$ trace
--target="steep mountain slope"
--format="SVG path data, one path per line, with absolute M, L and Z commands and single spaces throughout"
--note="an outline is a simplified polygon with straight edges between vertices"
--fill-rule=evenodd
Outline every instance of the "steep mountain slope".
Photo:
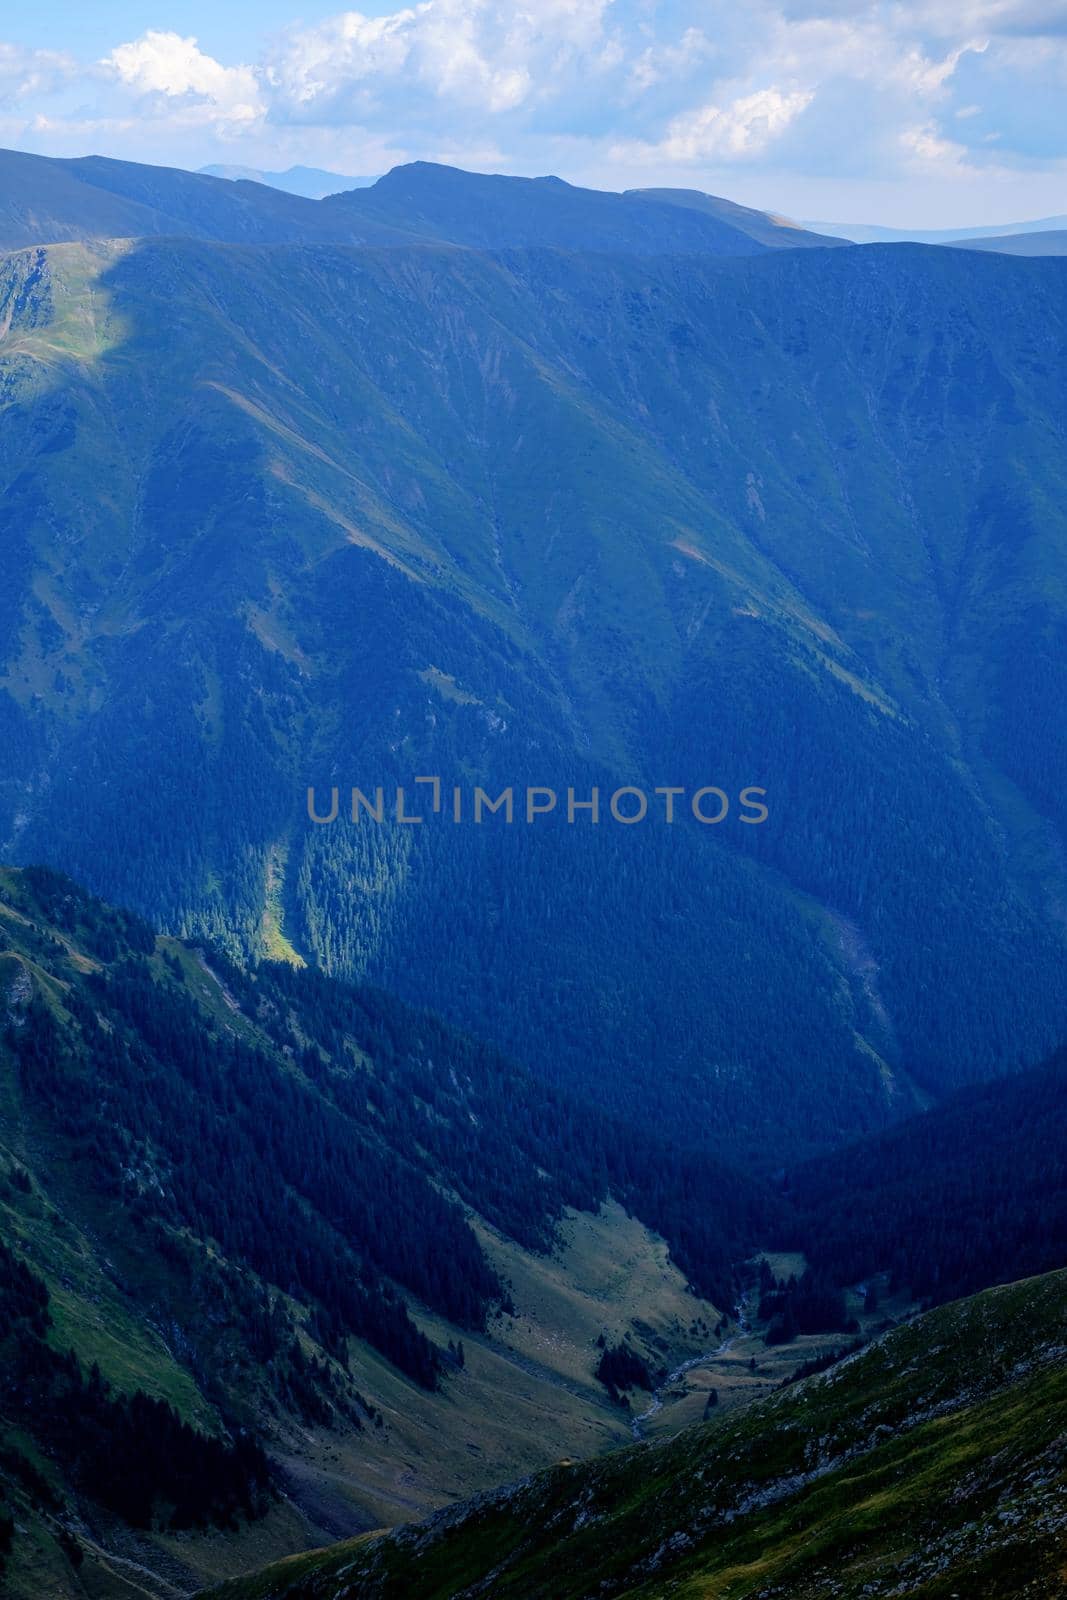
M 848 240 L 811 231 L 802 225 L 776 215 L 740 205 L 721 197 L 708 195 L 701 191 L 663 188 L 625 191 L 625 196 L 657 203 L 675 205 L 707 215 L 738 229 L 761 244 L 777 249 L 847 246 Z
M 881 1135 L 816 1160 L 789 1175 L 789 1194 L 802 1219 L 795 1241 L 839 1283 L 854 1283 L 872 1273 L 888 1272 L 894 1285 L 921 1299 L 946 1300 L 992 1284 L 1046 1271 L 1067 1261 L 1067 1052 L 1061 1051 L 1047 1063 L 1007 1079 L 962 1091 L 937 1107 Z
M 89 898 L 50 870 L 0 874 L 0 1495 L 19 1524 L 8 1572 L 9 1592 L 28 1597 L 82 1594 L 72 1562 L 81 1554 L 94 1595 L 126 1595 L 121 1572 L 130 1561 L 152 1576 L 152 1594 L 188 1593 L 199 1577 L 242 1569 L 326 1538 L 410 1517 L 568 1453 L 595 1453 L 628 1435 L 628 1418 L 595 1375 L 601 1349 L 622 1343 L 654 1371 L 702 1348 L 719 1314 L 682 1276 L 731 1294 L 730 1259 L 767 1228 L 777 1208 L 728 1172 L 671 1158 L 635 1130 L 613 1127 L 552 1093 L 495 1054 L 382 996 L 281 967 L 242 973 Z M 671 1231 L 671 1250 L 618 1203 L 639 1204 Z M 704 1197 L 698 1217 L 686 1214 L 692 1194 Z
M 575 187 L 554 176 L 534 179 L 470 173 L 424 161 L 394 169 L 370 187 L 328 197 L 323 209 L 331 213 L 368 218 L 387 226 L 409 229 L 422 236 L 493 251 L 534 246 L 567 250 L 624 252 L 644 255 L 695 253 L 734 256 L 759 254 L 765 245 L 756 232 L 706 208 L 661 202 L 653 195 L 618 194 Z
M 772 1164 L 857 1135 L 959 1084 L 1042 1058 L 1067 1032 L 1062 982 L 1066 747 L 1062 722 L 1066 284 L 1060 264 L 916 249 L 767 252 L 759 261 L 643 260 L 537 251 L 270 249 L 159 241 L 15 253 L 3 265 L 2 533 L 9 582 L 0 598 L 0 837 L 20 860 L 51 859 L 180 933 L 206 933 L 245 950 L 295 948 L 333 972 L 371 978 L 472 1028 L 545 1074 L 674 1138 Z M 349 786 L 386 791 L 433 773 L 469 788 L 550 785 L 561 795 L 554 817 L 521 824 L 345 822 Z M 715 784 L 732 802 L 722 826 L 696 823 L 684 798 L 670 827 L 653 787 Z M 644 787 L 653 807 L 639 828 L 613 821 L 606 800 L 620 782 Z M 603 788 L 603 821 L 566 823 L 566 789 Z M 745 827 L 737 799 L 747 784 L 767 789 L 768 821 Z M 346 795 L 335 826 L 308 821 L 308 786 L 327 812 L 332 785 Z
M 404 1595 L 406 1600 L 591 1600 L 596 1597 L 775 1597 L 796 1600 L 888 1595 L 921 1597 L 976 1595 L 1005 1600 L 1067 1593 L 1062 1551 L 1067 1518 L 1067 1364 L 1063 1345 L 1067 1274 L 1059 1273 L 984 1294 L 928 1314 L 846 1363 L 741 1415 L 689 1429 L 666 1445 L 627 1450 L 594 1465 L 564 1465 L 418 1527 L 304 1558 L 215 1591 L 219 1600 L 369 1600 Z

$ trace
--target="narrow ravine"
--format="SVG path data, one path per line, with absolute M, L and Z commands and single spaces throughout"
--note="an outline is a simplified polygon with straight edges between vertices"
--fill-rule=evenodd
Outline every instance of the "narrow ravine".
M 712 1351 L 690 1358 L 672 1371 L 653 1389 L 650 1403 L 644 1411 L 631 1419 L 631 1431 L 635 1440 L 645 1439 L 644 1425 L 664 1408 L 663 1396 L 673 1385 L 689 1371 L 708 1364 L 727 1354 L 740 1339 L 751 1332 L 747 1317 L 747 1296 L 743 1298 L 733 1310 L 737 1325 L 735 1331 L 721 1341 Z

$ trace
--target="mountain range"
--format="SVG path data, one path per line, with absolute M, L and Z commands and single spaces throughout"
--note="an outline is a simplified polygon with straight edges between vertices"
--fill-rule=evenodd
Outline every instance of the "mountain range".
M 1062 673 L 1064 277 L 1059 263 L 905 247 L 776 250 L 686 206 L 600 196 L 588 216 L 567 186 L 476 178 L 420 166 L 327 202 L 255 192 L 393 241 L 435 228 L 447 241 L 366 245 L 157 238 L 38 245 L 6 256 L 0 293 L 5 420 L 0 456 L 8 585 L 0 603 L 0 725 L 10 757 L 0 787 L 0 839 L 9 860 L 47 860 L 176 933 L 220 938 L 234 955 L 283 952 L 428 1005 L 593 1101 L 640 1106 L 663 1129 L 769 1166 L 880 1126 L 956 1086 L 1040 1060 L 1065 1036 Z M 564 801 L 540 827 L 309 821 L 307 791 L 412 788 L 415 776 L 520 789 L 718 788 L 734 803 L 719 827 L 658 809 L 639 827 L 567 824 Z M 173 215 L 188 184 L 230 196 L 238 184 L 149 173 L 122 183 Z M 661 215 L 705 230 L 705 254 L 662 255 Z M 746 827 L 736 798 L 747 786 L 765 789 L 769 820 Z M 532 189 L 554 248 L 530 245 Z M 640 224 L 649 254 L 614 253 Z
M 75 240 L 175 235 L 237 243 L 345 243 L 355 245 L 437 241 L 502 248 L 536 245 L 575 250 L 614 250 L 647 254 L 671 253 L 754 254 L 783 235 L 792 246 L 808 239 L 804 232 L 753 211 L 724 202 L 679 191 L 619 194 L 576 188 L 556 178 L 530 179 L 472 174 L 422 161 L 398 168 L 368 186 L 317 200 L 258 182 L 92 157 L 62 160 L 0 150 L 0 249 Z
M 1062 256 L 1067 254 L 1067 229 L 1062 228 L 1043 231 L 1029 231 L 987 239 L 971 239 L 966 242 L 967 248 L 998 251 L 1006 254 L 1026 256 Z
M 981 240 L 988 240 L 987 248 L 1000 248 L 994 241 L 1018 237 L 1025 234 L 1061 231 L 1067 224 L 1067 217 L 1062 215 L 1016 223 L 978 226 L 974 225 L 951 229 L 895 229 L 880 225 L 833 223 L 807 223 L 802 226 L 851 242 L 863 244 L 913 242 L 931 244 L 970 246 Z
M 755 1594 L 910 1593 L 1055 1594 L 1061 1489 L 1067 893 L 1066 275 L 1041 230 L 976 248 L 842 241 L 694 190 L 602 191 L 415 163 L 324 199 L 229 175 L 0 154 L 0 862 L 0 1520 L 0 1551 L 15 1596 L 176 1596 L 232 1578 L 231 1596 Z M 374 1532 L 433 1512 L 414 1532 Z

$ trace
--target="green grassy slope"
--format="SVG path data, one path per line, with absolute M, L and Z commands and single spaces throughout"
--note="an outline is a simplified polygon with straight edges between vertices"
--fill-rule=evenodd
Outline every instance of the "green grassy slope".
M 1067 1273 L 1000 1288 L 929 1313 L 847 1363 L 742 1414 L 688 1430 L 667 1444 L 626 1450 L 601 1463 L 556 1469 L 423 1526 L 308 1557 L 218 1591 L 218 1600 L 372 1600 L 379 1596 L 442 1600 L 491 1595 L 496 1600 L 592 1600 L 592 1596 L 734 1600 L 771 1594 L 783 1600 L 889 1595 L 922 1597 L 983 1596 L 1007 1600 L 1067 1593 L 1064 1559 L 1067 1414 Z

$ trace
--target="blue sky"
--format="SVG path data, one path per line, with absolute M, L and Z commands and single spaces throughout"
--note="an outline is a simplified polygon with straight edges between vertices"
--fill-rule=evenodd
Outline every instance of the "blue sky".
M 68 0 L 41 0 L 0 15 L 0 145 L 57 155 L 102 154 L 190 167 L 216 162 L 278 169 L 298 162 L 363 176 L 418 157 L 480 169 L 558 175 L 602 188 L 672 184 L 701 188 L 800 217 L 930 226 L 1009 221 L 1067 211 L 1067 0 L 901 0 L 897 4 L 860 5 L 834 0 L 429 0 L 348 10 L 276 0 L 157 0 L 151 6 L 108 0 L 74 8 Z

